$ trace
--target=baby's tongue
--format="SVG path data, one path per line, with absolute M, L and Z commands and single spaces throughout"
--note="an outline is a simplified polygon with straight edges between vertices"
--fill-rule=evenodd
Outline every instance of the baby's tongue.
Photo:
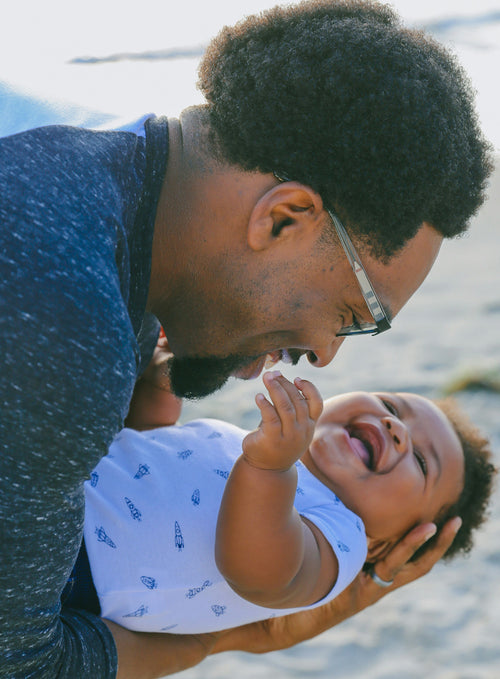
M 367 467 L 369 467 L 370 461 L 370 456 L 365 446 L 362 441 L 355 437 L 351 436 L 351 443 L 357 454 Z

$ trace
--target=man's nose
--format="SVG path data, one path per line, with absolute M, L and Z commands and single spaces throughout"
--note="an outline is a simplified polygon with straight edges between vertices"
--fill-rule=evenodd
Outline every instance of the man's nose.
M 333 360 L 345 338 L 343 337 L 336 337 L 333 341 L 321 348 L 316 350 L 307 352 L 307 357 L 310 363 L 316 367 L 323 367 L 329 364 Z
M 383 424 L 388 432 L 398 453 L 403 454 L 407 452 L 409 447 L 409 435 L 406 426 L 398 418 L 390 417 L 386 417 L 382 419 Z

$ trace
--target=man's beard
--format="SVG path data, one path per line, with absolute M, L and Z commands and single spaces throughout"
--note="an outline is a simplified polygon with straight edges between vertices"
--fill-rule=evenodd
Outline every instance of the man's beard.
M 216 357 L 190 357 L 178 358 L 173 356 L 168 360 L 167 365 L 172 390 L 175 395 L 182 398 L 197 399 L 204 397 L 222 388 L 232 374 L 252 362 L 256 357 L 251 358 L 235 355 L 222 358 Z
M 173 393 L 180 398 L 200 399 L 216 391 L 224 386 L 229 378 L 236 372 L 246 367 L 259 358 L 259 355 L 253 356 L 230 355 L 225 357 L 200 357 L 196 356 L 179 358 L 173 356 L 167 360 L 167 368 Z M 304 350 L 290 348 L 286 351 L 293 365 L 297 364 Z

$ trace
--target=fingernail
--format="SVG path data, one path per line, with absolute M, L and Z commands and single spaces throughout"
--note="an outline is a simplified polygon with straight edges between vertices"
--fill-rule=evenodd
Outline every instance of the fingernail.
M 429 529 L 425 535 L 425 541 L 427 541 L 435 535 L 437 531 L 437 527 L 435 525 L 434 527 Z
M 455 522 L 454 529 L 455 527 L 455 533 L 457 533 L 458 532 L 462 525 L 462 521 L 461 517 L 456 517 Z
M 274 379 L 280 376 L 281 376 L 281 372 L 277 370 L 273 371 L 270 371 L 266 373 L 271 379 Z

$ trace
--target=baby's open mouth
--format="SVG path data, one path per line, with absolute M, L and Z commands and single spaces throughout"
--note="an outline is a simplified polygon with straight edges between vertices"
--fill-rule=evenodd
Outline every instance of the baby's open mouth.
M 378 434 L 372 426 L 366 426 L 358 427 L 346 427 L 347 431 L 350 437 L 351 445 L 358 456 L 369 470 L 376 471 L 378 463 L 381 457 L 382 451 L 382 446 Z

